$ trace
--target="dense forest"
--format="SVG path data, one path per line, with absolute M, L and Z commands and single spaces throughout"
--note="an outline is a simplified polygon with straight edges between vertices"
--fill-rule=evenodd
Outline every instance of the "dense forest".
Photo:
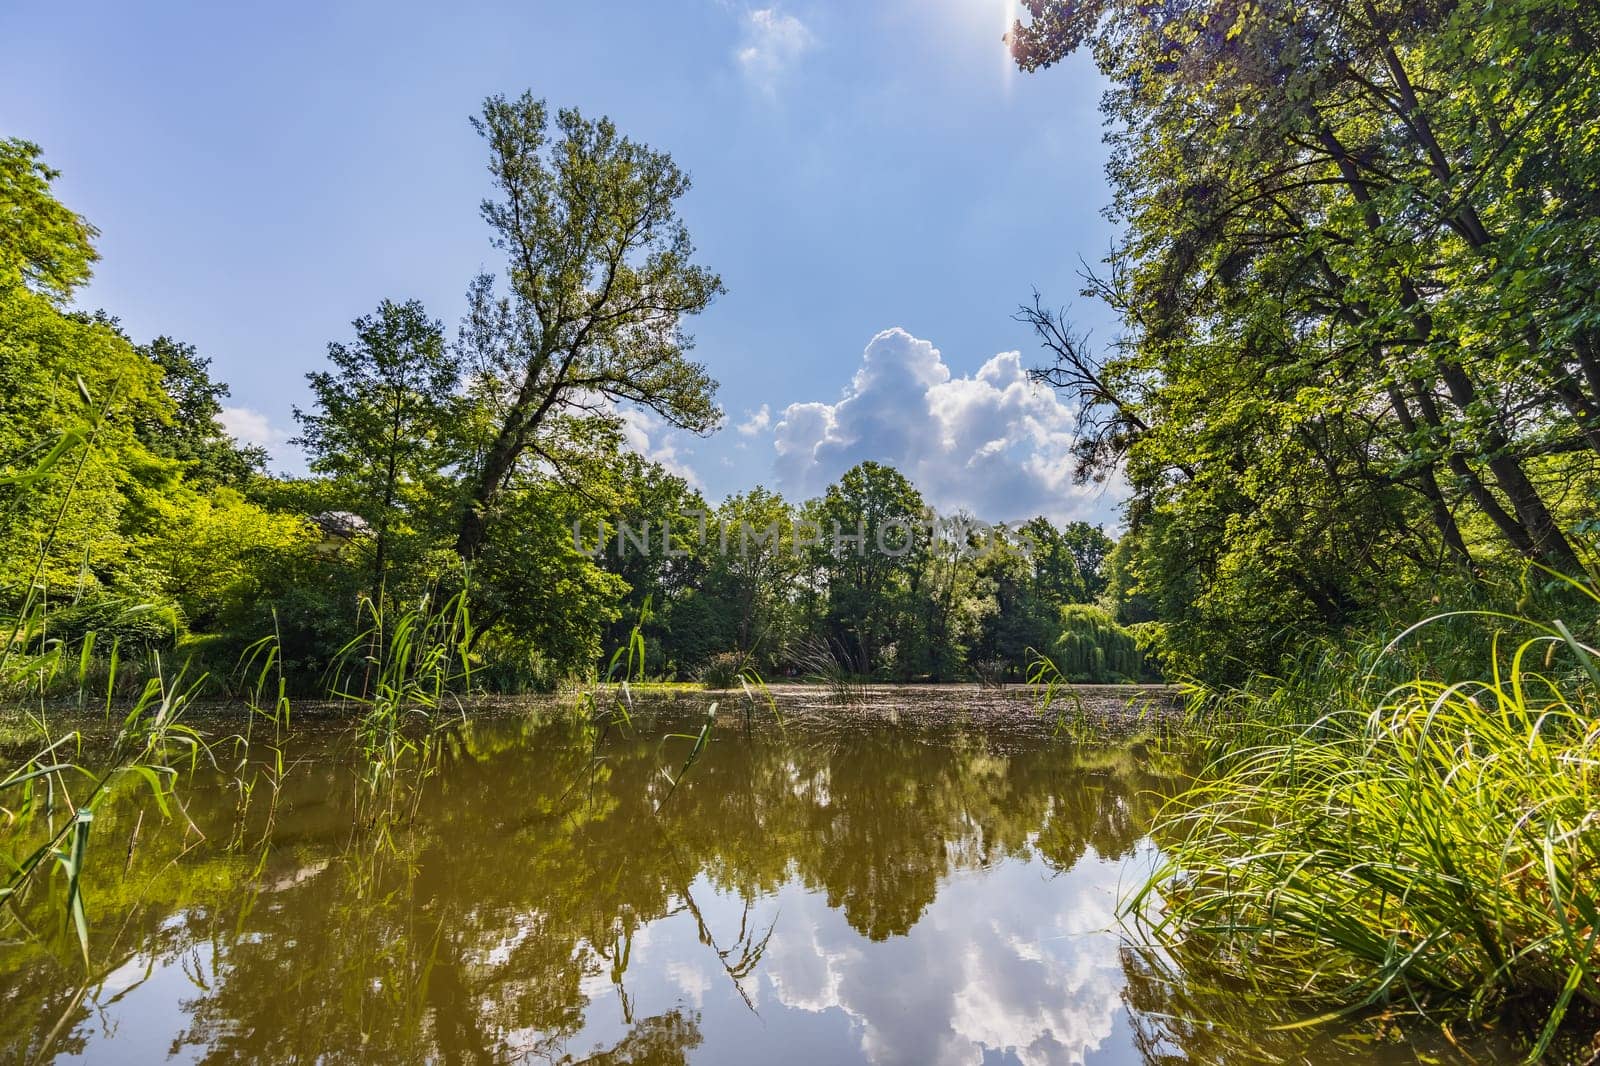
M 217 421 L 228 390 L 195 347 L 173 337 L 128 338 L 112 314 L 69 309 L 96 258 L 93 226 L 55 198 L 41 150 L 20 140 L 4 142 L 5 261 L 0 449 L 10 473 L 0 527 L 0 595 L 9 615 L 44 612 L 22 638 L 72 655 L 192 657 L 223 684 L 248 647 L 274 634 L 294 685 L 316 691 L 330 662 L 365 626 L 369 614 L 470 590 L 479 686 L 514 692 L 592 675 L 642 620 L 649 676 L 681 680 L 845 674 L 894 680 L 1021 679 L 1042 653 L 1076 681 L 1140 680 L 1153 670 L 1108 594 L 1111 541 L 1098 526 L 1044 520 L 991 528 L 964 514 L 940 521 L 907 478 L 888 466 L 863 462 L 816 499 L 795 503 L 760 487 L 713 505 L 682 478 L 626 448 L 618 405 L 642 405 L 677 426 L 704 431 L 719 423 L 714 383 L 690 357 L 684 322 L 720 292 L 719 278 L 699 265 L 674 205 L 689 183 L 668 157 L 623 138 L 610 124 L 562 111 L 552 131 L 542 102 L 493 98 L 475 124 L 487 143 L 498 196 L 482 206 L 496 244 L 508 254 L 505 276 L 470 279 L 467 315 L 453 336 L 415 300 L 387 300 L 327 346 L 326 367 L 309 375 L 310 405 L 295 412 L 309 477 L 274 476 L 261 450 L 238 446 Z

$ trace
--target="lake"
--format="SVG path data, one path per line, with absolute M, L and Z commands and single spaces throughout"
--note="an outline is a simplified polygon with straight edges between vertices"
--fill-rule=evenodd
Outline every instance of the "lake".
M 438 771 L 419 786 L 413 816 L 386 833 L 357 828 L 353 741 L 331 719 L 297 721 L 276 805 L 262 783 L 246 798 L 231 773 L 197 769 L 181 790 L 188 813 L 167 818 L 123 795 L 96 818 L 85 894 L 91 926 L 91 980 L 58 911 L 33 911 L 36 937 L 0 945 L 0 1019 L 8 1061 L 130 1062 L 939 1063 L 1343 1062 L 1449 1060 L 1454 1052 L 1428 1028 L 1405 1033 L 1383 1025 L 1279 1032 L 1243 992 L 1189 989 L 1175 963 L 1120 927 L 1117 905 L 1159 859 L 1150 821 L 1193 771 L 1192 760 L 1148 735 L 1153 720 L 1126 712 L 1127 692 L 1090 690 L 1088 720 L 1063 733 L 1034 712 L 1031 694 L 914 689 L 867 692 L 864 705 L 840 707 L 819 691 L 783 691 L 780 718 L 729 696 L 703 753 L 684 771 L 710 696 L 641 699 L 631 723 L 602 730 L 544 703 L 475 717 L 447 734 Z

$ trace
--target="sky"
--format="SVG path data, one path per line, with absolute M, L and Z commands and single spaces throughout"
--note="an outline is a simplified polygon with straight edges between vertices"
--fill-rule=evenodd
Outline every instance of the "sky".
M 477 207 L 490 190 L 486 151 L 467 121 L 489 94 L 530 91 L 556 105 L 610 116 L 624 133 L 670 153 L 694 182 L 680 206 L 704 265 L 720 273 L 728 292 L 690 323 L 698 358 L 718 381 L 724 427 L 706 438 L 671 430 L 646 411 L 628 414 L 627 439 L 717 499 L 760 483 L 804 499 L 864 458 L 897 465 L 938 508 L 1005 522 L 1036 515 L 1117 523 L 1118 490 L 1071 484 L 1071 411 L 1024 375 L 1046 358 L 1013 311 L 1037 289 L 1103 345 L 1116 333 L 1109 311 L 1079 296 L 1081 261 L 1098 262 L 1111 245 L 1098 75 L 1084 56 L 1032 75 L 1014 70 L 1001 43 L 1015 0 L 856 0 L 852 3 L 703 0 L 477 3 L 136 4 L 83 2 L 0 7 L 8 63 L 0 69 L 0 133 L 40 143 L 64 201 L 99 227 L 102 260 L 77 304 L 107 309 L 137 341 L 164 333 L 196 344 L 232 391 L 225 421 L 237 436 L 269 446 L 276 470 L 301 473 L 292 407 L 309 403 L 304 375 L 381 300 L 419 298 L 453 337 L 473 275 L 502 268 Z

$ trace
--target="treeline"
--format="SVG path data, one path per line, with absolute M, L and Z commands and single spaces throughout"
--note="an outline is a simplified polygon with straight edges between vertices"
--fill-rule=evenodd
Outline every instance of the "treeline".
M 1041 376 L 1082 400 L 1086 431 L 1078 447 L 1083 477 L 1123 471 L 1134 490 L 1119 570 L 1142 610 L 1162 620 L 1174 670 L 1224 681 L 1271 669 L 1312 639 L 1368 628 L 1391 631 L 1442 605 L 1512 607 L 1563 588 L 1550 574 L 1580 576 L 1590 564 L 1600 476 L 1600 261 L 1600 7 L 1587 0 L 1371 0 L 1292 4 L 1208 3 L 1156 7 L 1117 0 L 1033 0 L 1010 42 L 1021 67 L 1034 70 L 1088 49 L 1109 81 L 1112 213 L 1125 235 L 1085 292 L 1117 310 L 1125 331 L 1108 352 L 1091 352 L 1059 314 L 1038 301 L 1023 312 L 1055 357 Z
M 311 404 L 295 412 L 310 477 L 270 476 L 262 452 L 231 440 L 217 420 L 228 392 L 193 346 L 166 336 L 137 344 L 111 316 L 68 309 L 96 258 L 93 226 L 56 200 L 37 146 L 0 141 L 0 528 L 0 605 L 11 645 L 57 646 L 70 658 L 179 655 L 225 678 L 255 640 L 274 634 L 293 684 L 315 690 L 332 660 L 385 609 L 470 590 L 479 685 L 512 692 L 589 674 L 640 625 L 647 639 L 649 673 L 657 677 L 838 675 L 900 680 L 1020 679 L 1040 653 L 1076 680 L 1116 681 L 1150 674 L 1132 634 L 1094 604 L 1106 600 L 1111 542 L 1097 526 L 1036 520 L 1011 530 L 937 521 L 914 486 L 893 469 L 865 462 L 813 501 L 791 502 L 760 488 L 712 505 L 682 479 L 625 449 L 618 404 L 642 405 L 676 426 L 703 431 L 719 421 L 712 380 L 686 356 L 692 343 L 682 324 L 721 290 L 717 277 L 700 267 L 673 205 L 688 183 L 667 157 L 620 137 L 609 123 L 562 111 L 552 132 L 542 103 L 492 98 L 476 124 L 488 143 L 497 196 L 482 211 L 508 258 L 505 279 L 474 278 L 466 317 L 455 338 L 416 301 L 385 301 L 328 347 L 325 367 L 309 375 Z
M 1080 681 L 1137 680 L 1151 675 L 1130 634 L 1099 605 L 1107 591 L 1105 564 L 1114 544 L 1099 527 L 1078 521 L 1058 526 L 1041 517 L 1016 527 L 986 526 L 963 514 L 941 521 L 906 477 L 889 466 L 867 461 L 848 471 L 820 497 L 796 505 L 761 487 L 710 507 L 697 491 L 658 467 L 631 459 L 642 489 L 618 517 L 624 525 L 608 538 L 597 562 L 627 583 L 623 612 L 606 643 L 619 645 L 636 612 L 650 610 L 646 631 L 654 671 L 678 671 L 726 658 L 745 659 L 765 675 L 842 674 L 902 680 L 1020 680 L 1037 654 L 1059 657 L 1061 670 Z M 1086 614 L 1100 621 L 1094 636 L 1107 644 L 1100 657 L 1076 653 Z M 584 533 L 583 547 L 597 549 L 599 529 Z M 648 526 L 658 534 L 651 539 L 621 535 Z M 675 531 L 670 538 L 659 535 L 664 523 Z

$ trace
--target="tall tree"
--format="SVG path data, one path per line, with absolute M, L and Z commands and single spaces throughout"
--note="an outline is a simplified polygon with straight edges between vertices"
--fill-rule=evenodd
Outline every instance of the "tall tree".
M 1080 521 L 1070 522 L 1059 528 L 1042 516 L 1025 523 L 1019 532 L 1019 538 L 1029 556 L 1034 572 L 1034 592 L 1037 597 L 1058 606 L 1070 603 L 1093 603 L 1106 587 L 1105 562 L 1115 544 L 1099 526 Z
M 496 196 L 481 205 L 496 247 L 507 255 L 506 293 L 498 294 L 492 276 L 482 275 L 471 285 L 462 345 L 474 354 L 481 379 L 492 384 L 500 422 L 470 479 L 455 543 L 462 557 L 473 559 L 481 550 L 505 487 L 519 463 L 529 456 L 558 465 L 545 437 L 549 422 L 561 416 L 607 417 L 616 402 L 641 404 L 679 428 L 705 432 L 721 418 L 713 400 L 715 385 L 702 366 L 686 357 L 693 341 L 683 328 L 684 318 L 702 311 L 723 288 L 718 276 L 692 262 L 694 247 L 676 208 L 690 181 L 667 155 L 620 135 L 609 119 L 587 120 L 573 109 L 559 111 L 552 140 L 545 104 L 526 93 L 514 100 L 494 95 L 472 124 L 488 143 Z
M 936 683 L 953 679 L 962 664 L 979 623 L 984 605 L 978 584 L 976 559 L 980 538 L 972 531 L 978 524 L 974 516 L 962 510 L 950 522 L 939 522 L 930 538 L 918 584 L 918 598 L 913 608 L 920 645 L 919 671 Z
M 1001 678 L 1022 676 L 1036 654 L 1050 647 L 1060 631 L 1060 606 L 1052 597 L 1039 595 L 1035 578 L 1036 564 L 1026 553 L 1020 538 L 998 528 L 975 565 L 977 590 L 984 599 L 976 634 L 969 649 L 971 660 L 985 670 L 997 670 Z
M 784 623 L 800 561 L 793 544 L 793 514 L 790 505 L 777 493 L 758 486 L 748 492 L 729 497 L 717 510 L 717 540 L 705 586 L 725 605 L 735 622 L 734 637 L 737 649 L 753 656 L 759 649 L 765 661 L 774 662 L 784 643 Z
M 237 486 L 265 467 L 266 453 L 261 447 L 241 446 L 221 426 L 222 399 L 229 395 L 228 385 L 210 378 L 210 359 L 198 355 L 195 346 L 163 335 L 148 344 L 138 346 L 139 353 L 162 370 L 162 389 L 172 401 L 171 420 L 151 418 L 140 422 L 140 436 L 154 453 L 185 462 L 189 480 L 200 487 Z
M 313 411 L 293 410 L 302 434 L 294 440 L 307 450 L 312 470 L 342 482 L 354 510 L 372 523 L 375 535 L 372 579 L 374 591 L 382 588 L 388 574 L 395 536 L 418 501 L 413 496 L 436 480 L 449 457 L 447 431 L 451 424 L 460 370 L 457 354 L 445 344 L 441 324 L 428 318 L 420 302 L 412 300 L 399 305 L 385 299 L 374 314 L 354 319 L 354 343 L 334 342 L 327 347 L 333 371 L 316 371 L 306 376 L 316 401 Z
M 827 623 L 832 641 L 860 659 L 859 668 L 865 673 L 880 667 L 882 653 L 895 643 L 922 570 L 928 545 L 925 505 L 921 495 L 908 479 L 894 468 L 868 460 L 852 468 L 826 489 L 816 513 L 820 543 L 813 549 L 821 563 L 827 596 Z
M 53 476 L 24 490 L 0 485 L 0 606 L 10 606 L 35 593 L 83 595 L 115 582 L 127 558 L 130 541 L 151 518 L 150 498 L 176 481 L 177 466 L 146 448 L 135 429 L 148 420 L 170 419 L 171 407 L 160 387 L 158 370 L 136 353 L 109 316 L 64 311 L 64 304 L 87 279 L 98 256 L 92 244 L 96 229 L 56 198 L 52 185 L 59 173 L 43 163 L 38 146 L 20 140 L 0 139 L 0 474 L 27 472 L 58 443 L 72 448 Z
M 1192 648 L 1216 643 L 1232 610 L 1234 632 L 1253 631 L 1270 657 L 1269 633 L 1349 624 L 1404 584 L 1477 579 L 1485 563 L 1511 556 L 1574 572 L 1580 567 L 1568 530 L 1580 512 L 1571 486 L 1592 483 L 1600 460 L 1600 336 L 1592 310 L 1600 280 L 1589 246 L 1599 233 L 1600 168 L 1582 133 L 1600 123 L 1600 10 L 1582 0 L 1324 0 L 1294 5 L 1217 0 L 1155 8 L 1128 0 L 1028 0 L 1030 20 L 1011 35 L 1017 60 L 1029 70 L 1089 48 L 1111 83 L 1113 208 L 1127 235 L 1090 289 L 1120 311 L 1128 330 L 1109 355 L 1098 358 L 1037 302 L 1023 311 L 1055 358 L 1041 376 L 1082 396 L 1089 416 L 1080 451 L 1084 474 L 1103 475 L 1123 463 L 1139 500 L 1134 572 Z
M 604 648 L 621 648 L 649 605 L 645 629 L 647 648 L 669 660 L 678 658 L 672 631 L 676 609 L 702 585 L 708 564 L 702 532 L 709 507 L 704 498 L 685 479 L 632 452 L 624 452 L 608 465 L 614 466 L 620 503 L 607 528 L 599 565 L 628 583 L 621 614 L 604 633 Z M 603 529 L 593 524 L 584 536 L 598 540 Z M 702 656 L 692 654 L 687 658 L 697 662 Z
M 92 243 L 99 231 L 55 198 L 51 186 L 60 173 L 43 163 L 38 145 L 15 138 L 0 139 L 0 287 L 19 285 L 57 302 L 65 301 L 76 287 L 89 280 L 92 264 L 100 258 Z

